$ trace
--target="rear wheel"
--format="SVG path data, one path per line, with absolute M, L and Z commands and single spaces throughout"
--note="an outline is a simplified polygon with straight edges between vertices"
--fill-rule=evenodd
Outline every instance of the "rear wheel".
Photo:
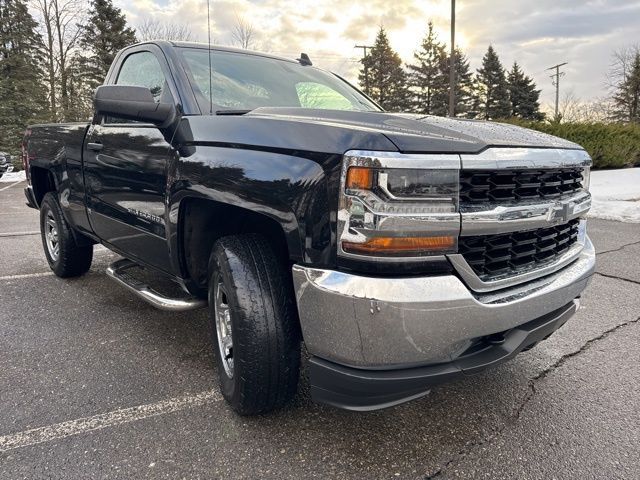
M 226 237 L 219 240 L 213 246 L 209 264 L 210 277 L 208 295 L 211 328 L 220 386 L 223 395 L 238 414 L 247 415 L 265 413 L 282 406 L 296 394 L 300 360 L 300 337 L 296 310 L 290 278 L 269 243 L 259 235 L 248 234 Z
M 47 192 L 42 201 L 40 211 L 40 223 L 43 246 L 46 258 L 51 269 L 57 276 L 64 278 L 79 276 L 87 272 L 91 266 L 93 251 L 93 246 L 78 246 L 72 233 L 71 228 L 65 220 L 60 206 L 53 192 Z

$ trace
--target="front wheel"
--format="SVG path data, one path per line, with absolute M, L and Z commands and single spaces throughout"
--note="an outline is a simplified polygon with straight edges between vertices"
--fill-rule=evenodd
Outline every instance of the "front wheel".
M 300 366 L 300 334 L 290 278 L 269 243 L 259 235 L 249 234 L 225 237 L 215 242 L 209 264 L 210 277 L 208 294 L 210 321 L 220 387 L 223 395 L 236 412 L 243 415 L 261 414 L 280 407 L 292 399 L 296 392 Z
M 72 233 L 71 228 L 64 218 L 62 210 L 54 193 L 50 192 L 43 197 L 40 210 L 40 222 L 42 242 L 47 261 L 52 271 L 59 277 L 66 278 L 80 276 L 87 272 L 91 266 L 93 251 L 93 246 L 78 246 Z

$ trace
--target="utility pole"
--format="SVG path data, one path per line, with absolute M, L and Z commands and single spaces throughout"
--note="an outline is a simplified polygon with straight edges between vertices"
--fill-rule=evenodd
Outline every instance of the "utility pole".
M 455 0 L 451 0 L 451 35 L 449 75 L 449 117 L 455 117 L 455 85 L 456 81 L 455 74 L 455 13 Z
M 369 88 L 368 69 L 367 65 L 364 61 L 363 63 L 364 69 L 365 83 L 364 88 L 365 92 L 364 93 L 369 96 Z M 366 59 L 367 55 L 367 49 L 369 49 L 373 48 L 372 46 L 368 45 L 355 45 L 354 48 L 364 49 L 363 50 L 363 60 Z
M 560 67 L 561 67 L 569 63 L 567 62 L 563 62 L 565 63 L 558 64 L 545 70 L 551 70 L 555 69 L 556 73 L 550 76 L 552 80 L 552 84 L 556 87 L 555 106 L 555 120 L 559 122 L 559 98 L 560 78 L 566 74 L 560 71 Z

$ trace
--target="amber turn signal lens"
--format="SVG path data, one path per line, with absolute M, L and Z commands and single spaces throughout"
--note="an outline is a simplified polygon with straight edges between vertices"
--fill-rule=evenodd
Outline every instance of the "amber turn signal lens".
M 347 172 L 346 185 L 345 184 L 346 189 L 351 189 L 368 190 L 372 188 L 373 184 L 373 172 L 370 168 L 358 167 L 350 167 Z
M 345 252 L 364 254 L 381 254 L 385 255 L 402 254 L 413 254 L 425 252 L 444 251 L 448 251 L 454 248 L 456 241 L 454 236 L 436 236 L 434 237 L 377 237 L 369 239 L 363 243 L 347 242 L 342 241 L 342 247 Z

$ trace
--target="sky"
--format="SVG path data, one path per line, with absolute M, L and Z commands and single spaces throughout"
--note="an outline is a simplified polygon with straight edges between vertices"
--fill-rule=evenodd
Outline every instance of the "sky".
M 480 66 L 481 60 L 489 44 L 494 46 L 506 69 L 516 60 L 542 90 L 541 103 L 548 108 L 554 102 L 555 90 L 547 68 L 559 63 L 568 62 L 563 68 L 565 74 L 561 79 L 561 97 L 569 93 L 582 102 L 590 102 L 606 95 L 606 73 L 612 62 L 612 52 L 633 45 L 640 45 L 640 0 L 457 0 L 456 42 L 466 53 L 474 70 Z M 391 44 L 405 62 L 410 62 L 425 33 L 428 21 L 432 20 L 441 42 L 449 42 L 450 0 L 211 0 L 211 36 L 215 44 L 230 45 L 233 40 L 232 31 L 238 18 L 251 25 L 255 32 L 255 49 L 296 59 L 302 51 L 307 53 L 315 65 L 342 75 L 356 83 L 362 50 L 354 49 L 355 44 L 371 45 L 381 24 L 387 30 Z M 114 0 L 134 26 L 147 18 L 188 26 L 199 42 L 207 39 L 207 0 Z

